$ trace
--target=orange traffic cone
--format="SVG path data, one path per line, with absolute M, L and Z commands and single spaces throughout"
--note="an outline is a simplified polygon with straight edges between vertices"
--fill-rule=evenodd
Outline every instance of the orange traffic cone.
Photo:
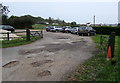
M 107 58 L 109 60 L 113 59 L 112 58 L 111 46 L 108 47 Z

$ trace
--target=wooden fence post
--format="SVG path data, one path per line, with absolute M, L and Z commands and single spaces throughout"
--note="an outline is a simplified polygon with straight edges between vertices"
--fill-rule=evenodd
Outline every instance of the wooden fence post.
M 102 34 L 100 37 L 100 47 L 102 44 Z
M 41 31 L 41 36 L 43 39 L 43 31 Z
M 114 53 L 115 45 L 115 32 L 112 32 L 110 36 L 109 46 L 111 46 L 111 51 L 112 59 L 114 57 Z M 111 64 L 115 64 L 116 61 L 111 60 Z
M 28 29 L 26 29 L 26 40 L 29 41 L 30 41 L 30 30 Z
M 109 44 L 111 47 L 112 55 L 112 59 L 114 57 L 114 53 L 115 41 L 115 32 L 112 32 L 110 36 L 110 44 Z
M 10 37 L 9 39 L 9 32 L 7 32 L 7 39 L 9 42 Z

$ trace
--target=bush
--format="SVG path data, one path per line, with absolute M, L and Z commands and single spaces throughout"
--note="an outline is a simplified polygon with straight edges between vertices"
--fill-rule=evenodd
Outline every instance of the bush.
M 98 27 L 93 27 L 96 31 L 97 34 L 101 34 L 110 35 L 111 32 L 115 32 L 117 34 L 115 35 L 120 35 L 120 27 L 116 27 L 104 26 L 98 26 L 100 27 L 96 26 Z
M 32 28 L 32 26 L 34 23 L 34 18 L 33 20 L 32 16 L 26 15 L 24 16 L 19 17 L 15 16 L 11 16 L 8 20 L 8 24 L 16 28 L 17 29 L 23 29 L 28 28 Z

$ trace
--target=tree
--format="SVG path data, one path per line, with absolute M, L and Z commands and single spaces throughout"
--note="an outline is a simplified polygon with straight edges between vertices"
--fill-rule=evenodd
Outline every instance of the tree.
M 8 18 L 7 20 L 8 16 L 7 15 L 3 15 L 2 18 L 2 24 L 4 25 L 8 24 Z
M 0 24 L 8 24 L 7 23 L 7 16 L 8 18 L 7 14 L 11 11 L 8 10 L 8 6 L 3 6 L 2 2 L 1 4 L 0 2 Z M 2 22 L 3 22 L 4 23 L 2 23 Z
M 118 23 L 118 26 L 120 26 L 120 23 Z
M 32 26 L 34 23 L 34 21 L 31 16 L 23 16 L 21 17 L 20 18 L 21 26 L 25 28 L 32 28 Z
M 36 23 L 35 22 L 34 19 L 35 21 L 34 17 L 33 17 L 29 15 L 24 15 L 26 16 L 17 17 L 19 16 L 12 16 L 9 18 L 7 23 L 12 26 L 16 28 L 24 28 L 22 29 L 27 28 L 32 28 L 32 25 Z
M 10 11 L 9 12 L 8 6 L 3 6 L 1 2 L 0 5 L 0 14 L 3 15 L 7 15 Z
M 53 20 L 50 16 L 48 20 L 49 24 L 52 24 L 53 22 Z
M 76 22 L 74 21 L 70 23 L 72 24 L 70 25 L 76 25 Z
M 8 20 L 8 24 L 16 28 L 21 28 L 21 27 L 20 23 L 21 25 L 20 21 L 19 17 L 20 19 L 20 17 L 15 16 L 11 16 Z

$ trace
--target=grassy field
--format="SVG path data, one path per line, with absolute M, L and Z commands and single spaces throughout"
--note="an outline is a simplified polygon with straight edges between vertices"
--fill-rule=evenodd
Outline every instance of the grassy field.
M 44 30 L 47 25 L 39 24 L 35 24 L 32 26 L 35 30 L 36 29 Z
M 119 73 L 120 67 L 120 58 L 119 54 L 120 54 L 118 50 L 120 50 L 119 47 L 120 49 L 120 36 L 116 36 L 115 49 L 115 55 L 114 60 L 118 61 L 117 62 L 116 65 L 111 65 L 111 61 L 109 61 L 106 59 L 106 55 L 100 52 L 96 55 L 91 58 L 84 63 L 79 66 L 77 70 L 72 73 L 70 77 L 69 76 L 67 80 L 72 81 L 98 81 L 102 82 L 100 81 L 109 82 L 107 81 L 111 82 L 111 81 L 116 83 L 117 80 L 119 82 L 120 81 L 119 76 L 120 78 L 120 71 Z M 100 35 L 95 35 L 97 36 L 92 37 L 93 41 L 97 44 L 97 48 L 99 48 L 100 39 Z
M 35 37 L 34 39 L 32 36 L 30 41 L 25 40 L 27 39 L 25 38 L 21 39 L 21 38 L 8 41 L 9 40 L 6 40 L 0 41 L 0 48 L 4 48 L 18 46 L 28 44 L 29 44 L 37 40 L 42 39 L 39 37 Z

